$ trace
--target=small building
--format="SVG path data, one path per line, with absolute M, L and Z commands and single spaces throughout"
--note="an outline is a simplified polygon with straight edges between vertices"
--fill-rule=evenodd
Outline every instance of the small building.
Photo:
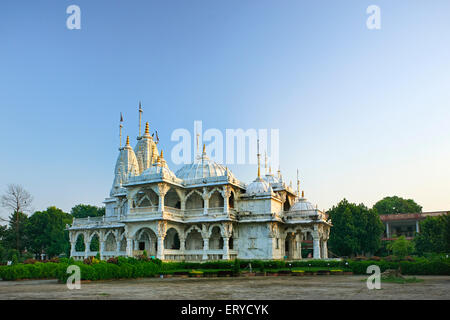
M 396 237 L 400 236 L 404 236 L 408 239 L 413 239 L 415 234 L 420 232 L 419 222 L 429 217 L 445 215 L 449 213 L 450 211 L 433 211 L 435 212 L 411 213 L 404 213 L 396 214 L 380 215 L 380 218 L 383 223 L 385 227 L 385 232 L 383 236 L 382 240 L 392 240 Z

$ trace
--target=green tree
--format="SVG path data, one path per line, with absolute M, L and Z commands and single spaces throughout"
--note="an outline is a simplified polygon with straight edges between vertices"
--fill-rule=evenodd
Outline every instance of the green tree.
M 378 214 L 388 214 L 411 213 L 418 213 L 422 212 L 422 207 L 415 202 L 414 200 L 410 199 L 404 199 L 400 197 L 396 196 L 386 197 L 376 203 L 373 208 L 377 210 Z
M 450 218 L 449 214 L 444 216 L 428 217 L 420 222 L 420 233 L 416 235 L 414 239 L 415 247 L 418 254 L 422 255 L 425 253 L 440 253 L 449 252 L 450 246 L 449 236 L 450 228 Z
M 24 213 L 16 213 L 10 215 L 8 228 L 4 232 L 2 243 L 5 249 L 9 250 L 14 248 L 19 257 L 29 244 L 29 238 L 27 233 L 26 228 L 28 224 L 28 216 Z
M 98 207 L 90 205 L 80 204 L 78 204 L 71 209 L 71 215 L 75 218 L 81 218 L 94 217 L 103 216 L 105 213 L 105 208 L 103 207 Z
M 384 227 L 376 211 L 368 208 L 362 204 L 357 205 L 353 203 L 349 203 L 346 199 L 344 199 L 327 212 L 333 225 L 330 235 L 329 243 L 330 249 L 334 253 L 341 256 L 351 256 L 359 254 L 367 254 L 376 252 L 381 245 L 381 236 L 384 230 Z
M 398 257 L 399 258 L 404 258 L 412 253 L 414 249 L 414 247 L 413 243 L 405 238 L 405 236 L 401 236 L 388 245 L 388 249 L 392 251 L 394 256 Z
M 45 253 L 52 257 L 64 253 L 68 256 L 70 249 L 68 230 L 66 230 L 66 225 L 72 223 L 72 216 L 53 206 L 46 209 L 48 210 L 35 212 L 29 219 L 29 222 L 26 230 L 30 240 L 30 250 L 37 254 Z

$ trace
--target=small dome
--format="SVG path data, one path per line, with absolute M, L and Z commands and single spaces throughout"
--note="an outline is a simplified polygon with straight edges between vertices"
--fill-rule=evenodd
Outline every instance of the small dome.
M 304 197 L 300 197 L 297 202 L 296 201 L 292 207 L 291 207 L 290 211 L 308 211 L 315 210 L 314 206 L 305 198 Z
M 246 189 L 246 193 L 249 195 L 261 194 L 262 193 L 272 192 L 272 188 L 270 186 L 268 182 L 260 178 L 258 178 L 250 184 L 248 186 Z
M 196 160 L 191 164 L 187 164 L 182 167 L 176 172 L 176 176 L 181 179 L 186 180 L 191 180 L 204 178 L 225 176 L 227 175 L 234 178 L 232 174 L 226 167 L 215 162 L 211 160 L 206 156 L 206 152 L 204 150 L 202 155 L 196 158 Z
M 263 178 L 264 180 L 270 184 L 275 184 L 280 182 L 280 180 L 272 174 L 270 173 L 268 174 L 266 174 Z
M 169 168 L 166 162 L 163 158 L 159 157 L 158 156 L 157 162 L 153 164 L 150 168 L 146 169 L 142 174 L 143 178 L 147 175 L 156 175 L 171 178 L 176 178 L 176 175 Z M 162 157 L 162 153 L 161 151 L 161 155 Z

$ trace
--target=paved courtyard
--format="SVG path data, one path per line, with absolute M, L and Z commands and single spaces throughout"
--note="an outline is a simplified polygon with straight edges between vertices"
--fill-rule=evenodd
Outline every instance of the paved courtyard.
M 416 278 L 424 279 L 424 282 L 406 284 L 382 283 L 381 290 L 368 290 L 364 280 L 366 276 L 305 276 L 300 277 L 202 278 L 169 278 L 165 279 L 155 278 L 103 281 L 82 283 L 80 290 L 68 290 L 65 284 L 60 284 L 55 280 L 29 280 L 9 282 L 0 281 L 0 299 L 164 299 L 215 299 L 225 300 L 240 299 L 385 299 L 450 299 L 450 276 L 420 276 Z

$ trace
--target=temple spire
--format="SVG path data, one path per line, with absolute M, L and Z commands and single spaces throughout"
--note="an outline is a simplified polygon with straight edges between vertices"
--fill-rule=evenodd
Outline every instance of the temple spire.
M 141 101 L 139 101 L 139 138 L 141 135 L 141 123 L 142 115 L 143 111 L 141 107 Z
M 150 123 L 146 122 L 145 133 L 145 135 L 149 135 L 149 124 Z
M 127 146 L 129 146 L 129 136 L 127 136 L 126 145 Z

